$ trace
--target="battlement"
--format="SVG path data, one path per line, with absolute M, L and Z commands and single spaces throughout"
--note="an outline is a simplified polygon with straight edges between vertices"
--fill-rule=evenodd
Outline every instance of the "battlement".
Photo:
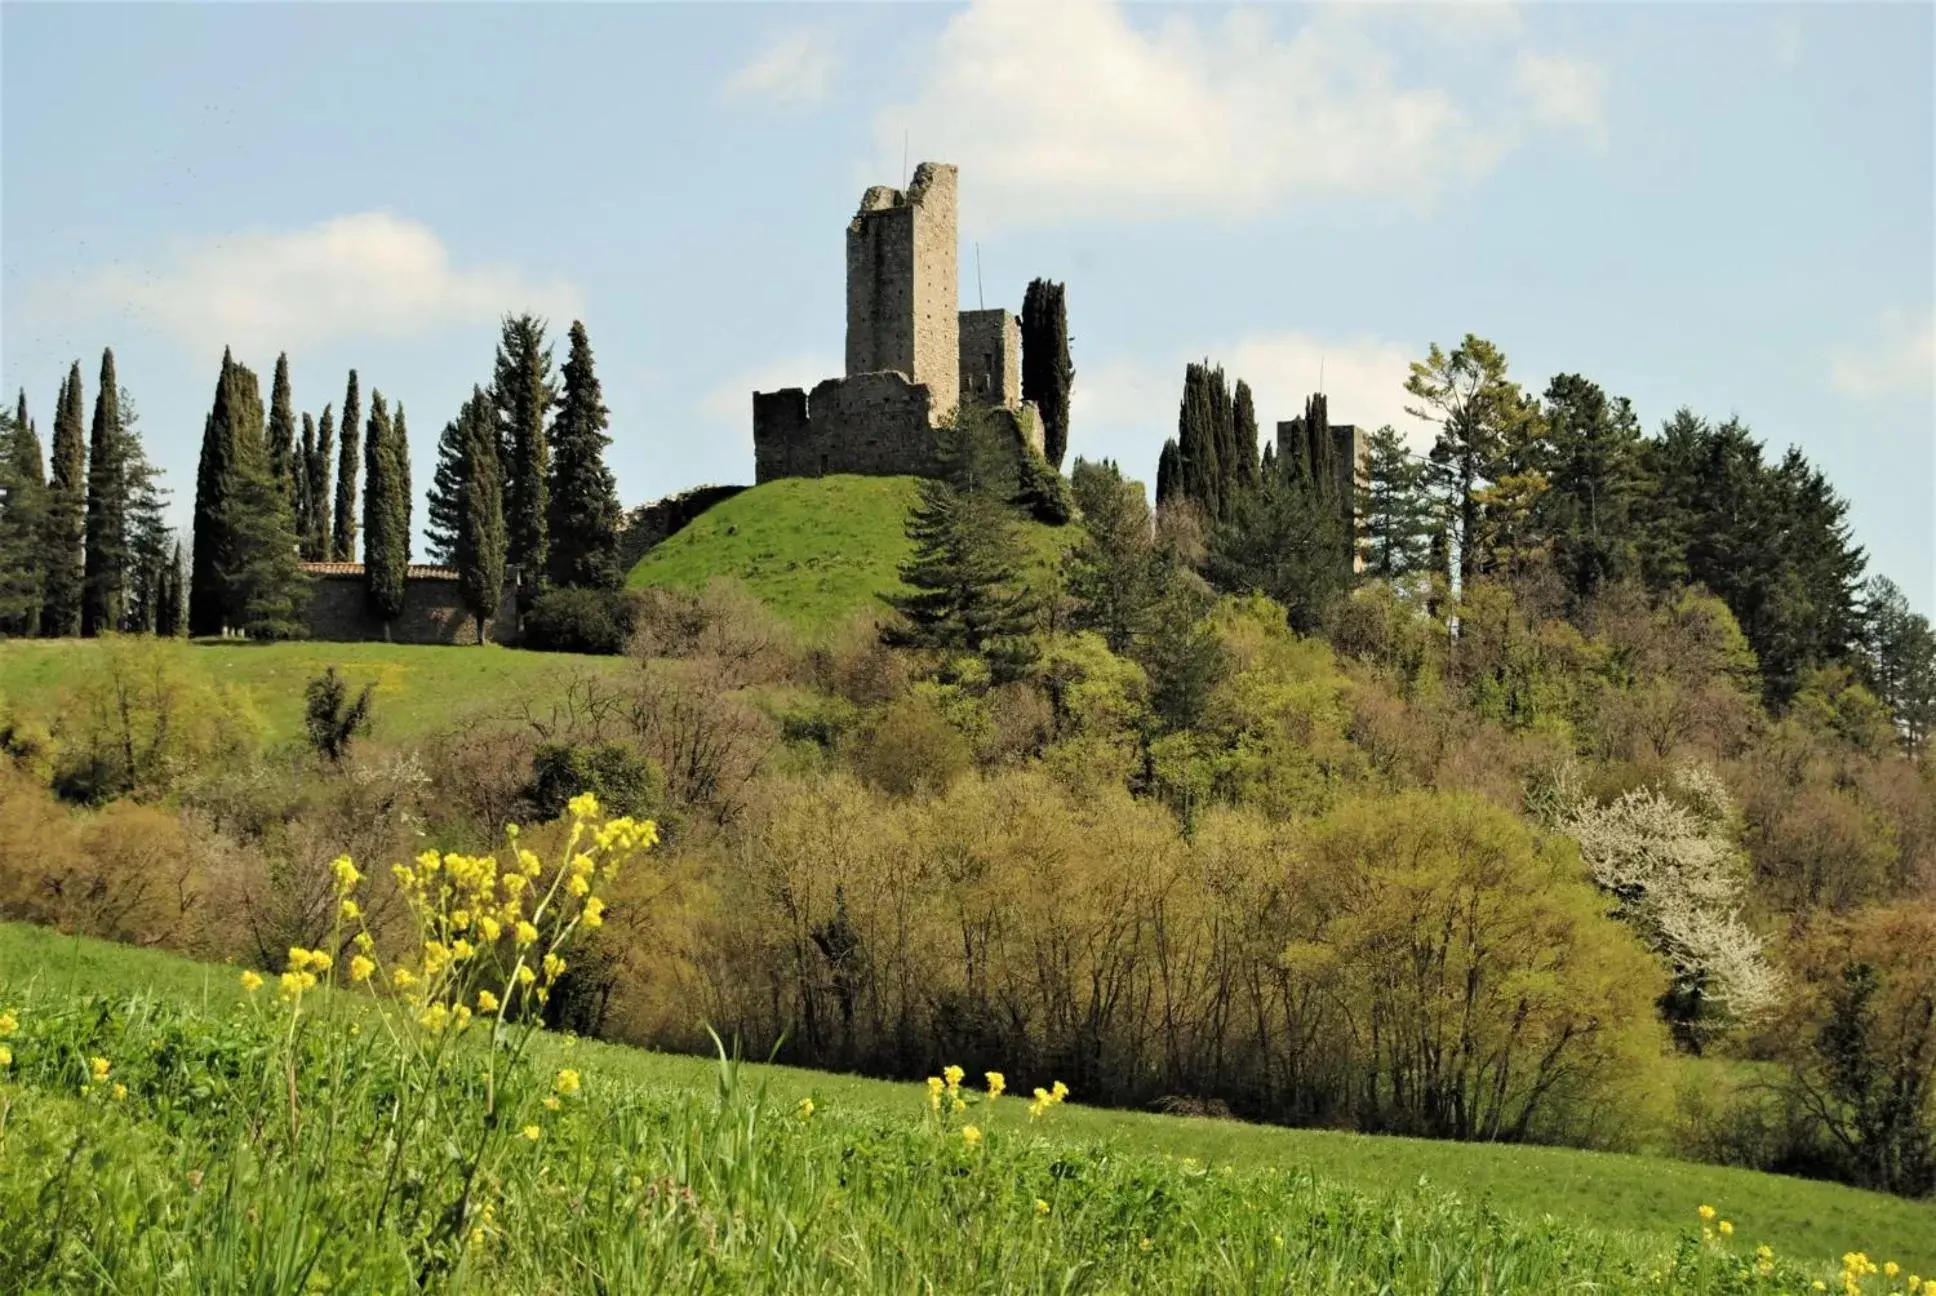
M 941 412 L 953 410 L 959 391 L 958 355 L 957 170 L 949 164 L 921 163 L 905 193 L 885 186 L 870 186 L 846 231 L 847 287 L 846 376 L 893 370 L 930 387 Z

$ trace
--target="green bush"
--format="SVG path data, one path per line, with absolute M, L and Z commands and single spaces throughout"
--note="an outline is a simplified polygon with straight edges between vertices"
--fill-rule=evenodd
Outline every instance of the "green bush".
M 540 747 L 533 756 L 533 779 L 526 795 L 538 820 L 547 822 L 563 815 L 571 799 L 589 791 L 615 813 L 638 816 L 647 813 L 661 801 L 663 780 L 655 764 L 624 743 L 586 744 L 552 743 Z
M 638 618 L 637 596 L 623 591 L 569 588 L 544 592 L 535 599 L 523 617 L 522 646 L 533 650 L 598 655 L 619 655 L 625 652 Z

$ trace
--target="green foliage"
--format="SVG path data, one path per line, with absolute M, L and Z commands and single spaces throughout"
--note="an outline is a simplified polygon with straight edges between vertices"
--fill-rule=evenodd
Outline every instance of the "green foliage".
M 1035 278 L 1026 288 L 1020 323 L 1022 339 L 1021 398 L 1036 404 L 1044 425 L 1044 454 L 1050 468 L 1059 473 L 1068 449 L 1070 400 L 1075 371 L 1070 359 L 1065 285 Z
M 90 437 L 84 529 L 85 541 L 82 635 L 91 636 L 121 628 L 130 562 L 128 527 L 129 489 L 126 444 L 112 349 L 104 350 L 97 398 Z
M 323 675 L 310 679 L 305 688 L 305 728 L 309 745 L 319 756 L 333 765 L 340 765 L 346 756 L 353 738 L 369 734 L 372 724 L 374 682 L 365 683 L 354 701 L 350 701 L 348 685 L 332 664 Z
M 225 352 L 214 403 L 206 422 L 197 477 L 193 557 L 188 616 L 190 634 L 215 635 L 235 629 L 258 639 L 298 638 L 305 630 L 301 614 L 308 584 L 298 565 L 295 534 L 285 492 L 269 474 L 260 391 L 256 375 Z
M 365 437 L 365 479 L 363 509 L 364 578 L 370 607 L 376 616 L 388 624 L 403 611 L 408 570 L 409 510 L 406 456 L 408 448 L 403 445 L 380 392 L 372 394 L 370 415 Z
M 329 536 L 331 560 L 339 562 L 357 561 L 358 476 L 363 462 L 360 445 L 361 425 L 361 406 L 357 372 L 353 368 L 349 373 L 340 426 L 340 445 L 336 476 L 333 515 Z
M 629 592 L 584 588 L 545 590 L 524 609 L 522 646 L 535 651 L 608 655 L 623 654 L 635 628 L 637 612 L 636 596 Z
M 295 418 L 287 352 L 278 355 L 272 381 L 271 399 L 266 434 L 269 475 L 286 497 L 300 536 L 304 527 L 298 480 L 304 466 L 298 456 Z
M 1936 636 L 1927 617 L 1912 611 L 1900 589 L 1885 577 L 1877 576 L 1868 584 L 1863 601 L 1863 644 L 1868 674 L 1877 695 L 1890 714 L 1903 751 L 1914 759 L 1922 756 L 1936 727 Z
M 304 510 L 301 515 L 304 559 L 308 561 L 328 561 L 331 555 L 332 456 L 334 452 L 335 429 L 333 407 L 326 404 L 311 442 L 310 415 L 304 415 L 303 491 Z
M 0 411 L 0 635 L 17 637 L 37 634 L 44 603 L 44 546 L 47 522 L 48 494 L 39 439 L 27 416 L 24 390 L 20 396 L 17 412 Z
M 951 724 L 932 693 L 914 692 L 890 704 L 867 735 L 856 758 L 856 768 L 867 781 L 893 795 L 908 796 L 923 791 L 944 791 L 972 767 L 972 750 L 960 730 Z
M 461 467 L 461 510 L 455 555 L 463 597 L 477 622 L 479 644 L 485 641 L 486 627 L 499 610 L 506 569 L 506 539 L 498 440 L 488 399 L 480 389 L 474 389 L 472 399 L 460 419 L 465 434 L 465 452 Z
M 1366 578 L 1390 580 L 1431 571 L 1431 539 L 1440 526 L 1440 509 L 1433 495 L 1429 462 L 1413 456 L 1398 433 L 1388 424 L 1370 435 L 1364 480 L 1358 489 L 1356 504 L 1361 553 Z
M 1223 520 L 1212 529 L 1205 575 L 1216 589 L 1235 594 L 1263 593 L 1285 606 L 1293 625 L 1304 631 L 1317 627 L 1330 604 L 1348 590 L 1350 543 L 1336 491 L 1320 480 L 1308 480 L 1297 474 L 1280 473 L 1257 489 L 1238 491 L 1227 495 Z
M 1486 561 L 1482 490 L 1509 469 L 1505 454 L 1533 413 L 1517 384 L 1508 379 L 1506 357 L 1494 344 L 1470 334 L 1448 354 L 1434 342 L 1425 360 L 1413 362 L 1405 389 L 1415 402 L 1406 409 L 1413 416 L 1440 426 L 1430 457 L 1445 472 L 1455 512 L 1458 573 L 1462 583 L 1471 583 Z
M 583 321 L 574 321 L 569 332 L 570 354 L 561 368 L 562 392 L 550 437 L 551 458 L 546 517 L 549 579 L 552 585 L 616 589 L 623 578 L 616 558 L 621 512 L 614 479 L 604 461 L 609 421 Z
M 79 635 L 85 582 L 86 444 L 83 421 L 85 410 L 79 363 L 75 361 L 61 389 L 50 449 L 49 480 L 42 565 L 45 598 L 40 633 L 49 637 L 69 637 Z
M 596 744 L 548 743 L 538 747 L 532 758 L 531 784 L 524 795 L 537 822 L 547 822 L 564 816 L 571 799 L 590 792 L 602 806 L 622 815 L 645 816 L 663 803 L 663 776 L 650 761 L 627 744 L 613 742 Z
M 1091 463 L 1078 457 L 1071 472 L 1071 485 L 1083 522 L 1083 534 L 1064 561 L 1064 578 L 1069 595 L 1076 600 L 1075 625 L 1099 632 L 1112 652 L 1123 653 L 1147 633 L 1171 564 L 1157 545 L 1153 517 L 1141 483 L 1125 479 L 1113 462 Z
M 530 314 L 503 318 L 490 391 L 496 416 L 504 478 L 504 508 L 507 532 L 507 563 L 517 568 L 522 582 L 539 583 L 547 569 L 547 531 L 550 454 L 547 418 L 559 398 L 552 374 L 553 357 L 544 335 L 545 323 Z

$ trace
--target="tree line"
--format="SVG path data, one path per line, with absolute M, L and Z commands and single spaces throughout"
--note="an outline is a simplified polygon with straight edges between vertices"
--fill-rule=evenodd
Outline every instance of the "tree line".
M 1706 589 L 1727 603 L 1756 657 L 1765 702 L 1778 709 L 1791 704 L 1813 669 L 1853 669 L 1890 707 L 1906 745 L 1920 751 L 1936 718 L 1936 634 L 1886 577 L 1864 580 L 1867 558 L 1850 534 L 1847 503 L 1798 448 L 1774 458 L 1738 417 L 1715 423 L 1680 408 L 1650 437 L 1629 402 L 1578 373 L 1557 374 L 1536 397 L 1511 378 L 1505 353 L 1487 339 L 1468 335 L 1449 352 L 1435 343 L 1407 376 L 1408 412 L 1436 428 L 1429 453 L 1415 456 L 1390 425 L 1366 435 L 1363 461 L 1347 469 L 1320 394 L 1260 458 L 1248 386 L 1204 362 L 1187 368 L 1177 436 L 1165 444 L 1157 466 L 1157 505 L 1189 514 L 1204 537 L 1203 575 L 1220 590 L 1265 592 L 1286 606 L 1299 629 L 1315 629 L 1325 609 L 1356 582 L 1373 579 L 1407 583 L 1433 602 L 1483 579 L 1539 584 L 1559 615 L 1583 621 L 1603 593 L 1627 583 L 1658 599 L 1687 586 Z
M 0 428 L 0 635 L 57 637 L 117 631 L 281 639 L 304 635 L 309 563 L 361 561 L 370 611 L 387 625 L 402 613 L 413 552 L 411 461 L 405 410 L 372 389 L 365 416 L 359 374 L 350 370 L 341 406 L 297 417 L 287 354 L 278 355 L 266 410 L 257 374 L 225 350 L 201 442 L 188 553 L 161 517 L 166 495 L 141 446 L 132 399 L 115 381 L 112 351 L 105 352 L 91 435 L 83 435 L 85 404 L 78 362 L 61 386 L 48 465 L 23 394 Z M 557 376 L 543 321 L 525 313 L 502 321 L 490 387 L 477 386 L 442 432 L 427 502 L 430 561 L 457 569 L 464 605 L 477 621 L 480 643 L 512 572 L 522 590 L 619 587 L 618 536 L 622 517 L 613 476 L 605 464 L 609 419 L 583 322 L 569 330 L 569 355 Z

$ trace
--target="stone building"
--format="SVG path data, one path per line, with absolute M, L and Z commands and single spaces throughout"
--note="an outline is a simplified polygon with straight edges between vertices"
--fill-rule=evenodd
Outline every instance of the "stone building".
M 458 573 L 452 568 L 412 564 L 407 568 L 404 611 L 387 626 L 370 611 L 363 564 L 348 562 L 303 562 L 299 566 L 312 579 L 306 613 L 309 639 L 358 643 L 365 641 L 430 644 L 474 644 L 479 641 L 477 623 L 462 601 Z M 516 572 L 507 569 L 499 611 L 484 635 L 488 641 L 504 644 L 517 643 L 519 615 Z
M 932 471 L 937 432 L 964 402 L 988 408 L 1020 439 L 1042 450 L 1041 421 L 1020 396 L 1020 326 L 1018 317 L 1004 309 L 961 312 L 958 305 L 957 167 L 926 161 L 917 167 L 906 192 L 879 185 L 868 189 L 846 231 L 847 305 L 844 377 L 824 379 L 809 391 L 799 388 L 753 394 L 755 481 L 830 474 L 919 475 Z

